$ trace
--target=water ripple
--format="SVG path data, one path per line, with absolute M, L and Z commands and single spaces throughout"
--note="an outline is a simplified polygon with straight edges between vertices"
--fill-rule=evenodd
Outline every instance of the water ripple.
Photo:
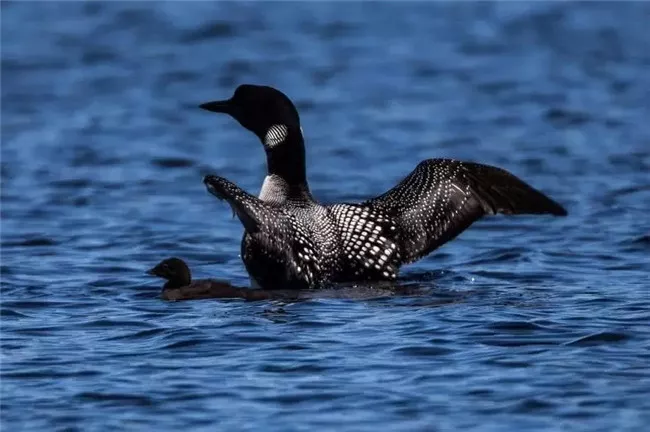
M 647 3 L 639 2 L 354 3 L 296 2 L 290 4 L 211 2 L 146 4 L 130 2 L 2 2 L 1 297 L 0 381 L 3 430 L 355 430 L 496 430 L 644 430 L 649 420 L 650 306 L 649 132 Z M 240 260 L 241 225 L 203 189 L 201 176 L 217 172 L 257 195 L 265 174 L 264 153 L 254 136 L 232 120 L 198 110 L 200 102 L 228 97 L 242 81 L 277 86 L 296 100 L 305 134 L 311 191 L 326 202 L 363 200 L 388 190 L 424 158 L 451 157 L 493 164 L 508 169 L 567 206 L 570 216 L 561 220 L 542 216 L 487 217 L 432 255 L 405 268 L 398 289 L 363 285 L 315 293 L 300 301 L 251 302 L 224 300 L 167 303 L 159 300 L 160 284 L 143 273 L 164 256 L 181 256 L 189 262 L 195 278 L 215 277 L 241 286 L 250 283 Z

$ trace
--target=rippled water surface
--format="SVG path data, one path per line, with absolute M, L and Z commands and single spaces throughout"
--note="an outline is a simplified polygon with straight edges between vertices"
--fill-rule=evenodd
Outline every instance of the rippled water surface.
M 646 3 L 366 3 L 2 2 L 2 365 L 2 430 L 257 430 L 509 430 L 562 429 L 591 431 L 642 430 L 650 423 L 650 126 L 650 6 Z M 202 301 L 167 303 L 158 299 L 160 281 L 148 279 L 143 271 L 166 256 L 186 258 L 197 277 L 214 277 L 245 285 L 248 279 L 238 254 L 242 228 L 227 206 L 205 193 L 200 176 L 216 172 L 257 194 L 265 171 L 264 153 L 255 138 L 232 120 L 198 110 L 197 103 L 227 97 L 244 81 L 278 86 L 297 102 L 306 136 L 309 178 L 315 195 L 325 202 L 360 200 L 386 191 L 426 157 L 452 157 L 497 165 L 511 171 L 566 205 L 569 217 L 489 217 L 427 258 L 404 269 L 401 283 L 422 287 L 421 295 L 392 296 L 350 290 L 299 302 Z

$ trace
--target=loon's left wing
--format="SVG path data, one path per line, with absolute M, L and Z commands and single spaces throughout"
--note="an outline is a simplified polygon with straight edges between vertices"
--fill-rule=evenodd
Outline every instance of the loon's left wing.
M 412 262 L 424 256 L 458 235 L 483 215 L 502 214 L 550 214 L 558 216 L 567 215 L 566 210 L 559 204 L 513 175 L 502 169 L 490 166 L 447 159 L 430 159 L 422 162 L 404 179 L 392 189 L 380 196 L 365 202 L 361 205 L 379 210 L 392 217 L 397 226 L 397 234 L 402 263 Z

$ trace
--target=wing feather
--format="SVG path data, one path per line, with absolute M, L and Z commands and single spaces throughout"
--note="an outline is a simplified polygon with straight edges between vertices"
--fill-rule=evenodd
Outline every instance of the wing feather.
M 505 170 L 491 166 L 448 159 L 430 159 L 422 162 L 405 178 L 395 187 L 383 194 L 362 204 L 390 215 L 394 218 L 398 227 L 400 249 L 403 263 L 412 262 L 429 253 L 455 237 L 484 215 L 503 214 L 550 214 L 562 217 L 568 213 L 562 206 L 539 191 Z

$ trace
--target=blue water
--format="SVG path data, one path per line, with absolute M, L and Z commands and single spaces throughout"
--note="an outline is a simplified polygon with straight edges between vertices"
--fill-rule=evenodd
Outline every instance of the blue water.
M 650 95 L 650 5 L 646 3 L 365 3 L 2 2 L 2 297 L 1 428 L 6 431 L 193 430 L 401 430 L 534 430 L 639 431 L 650 423 Z M 257 194 L 265 172 L 264 153 L 253 135 L 229 118 L 199 111 L 197 103 L 229 97 L 238 84 L 248 82 L 277 86 L 297 102 L 307 140 L 308 174 L 314 194 L 325 202 L 360 200 L 386 191 L 427 157 L 452 157 L 501 166 L 563 203 L 571 214 L 566 218 L 501 216 L 484 219 L 432 255 L 404 269 L 401 283 L 422 286 L 426 294 L 414 296 L 335 295 L 299 302 L 202 301 L 167 303 L 158 299 L 161 281 L 148 279 L 143 272 L 165 256 L 186 258 L 197 277 L 214 277 L 245 285 L 248 279 L 238 254 L 242 228 L 228 208 L 206 192 L 200 178 L 207 172 L 224 176 Z

